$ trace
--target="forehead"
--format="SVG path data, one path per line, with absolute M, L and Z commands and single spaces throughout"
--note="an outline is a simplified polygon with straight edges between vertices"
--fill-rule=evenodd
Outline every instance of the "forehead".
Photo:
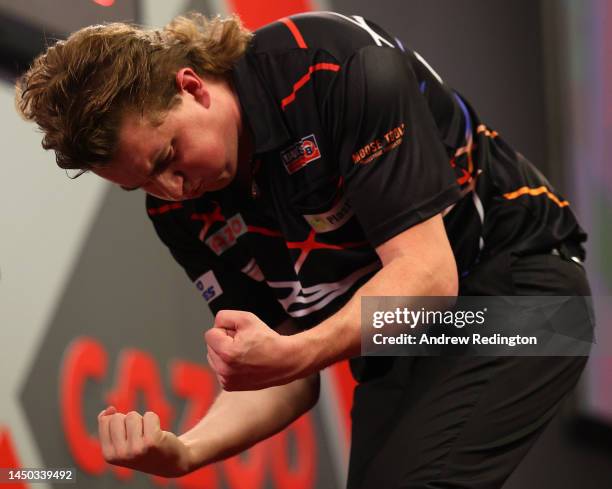
M 118 135 L 118 145 L 115 160 L 121 160 L 125 159 L 132 160 L 137 156 L 141 156 L 144 152 L 148 158 L 150 156 L 147 152 L 160 143 L 162 136 L 162 130 L 160 130 L 160 125 L 153 125 L 148 118 L 130 113 L 124 116 L 120 125 Z
M 140 115 L 129 113 L 122 118 L 118 134 L 118 144 L 116 153 L 110 162 L 102 167 L 92 170 L 98 175 L 114 183 L 126 186 L 139 185 L 144 176 L 148 173 L 152 157 L 163 143 L 163 132 L 160 127 L 153 124 L 146 118 Z

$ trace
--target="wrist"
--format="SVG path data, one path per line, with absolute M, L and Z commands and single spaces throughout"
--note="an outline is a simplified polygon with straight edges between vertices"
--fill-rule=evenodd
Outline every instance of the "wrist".
M 289 362 L 287 372 L 291 372 L 289 381 L 291 381 L 308 376 L 311 373 L 317 370 L 315 362 L 316 358 L 316 353 L 314 350 L 314 345 L 311 344 L 308 336 L 304 335 L 305 331 L 284 337 L 288 343 L 289 347 L 284 351 L 283 355 L 286 362 Z
M 298 341 L 297 354 L 300 358 L 301 363 L 306 366 L 303 369 L 303 376 L 318 372 L 335 363 L 351 356 L 349 351 L 350 341 L 349 335 L 345 334 L 342 327 L 342 323 L 336 315 L 331 318 L 310 329 L 294 335 Z
M 182 464 L 186 474 L 194 471 L 212 462 L 209 457 L 205 452 L 203 445 L 203 441 L 196 438 L 191 437 L 188 431 L 178 437 L 179 441 L 184 445 L 184 458 Z

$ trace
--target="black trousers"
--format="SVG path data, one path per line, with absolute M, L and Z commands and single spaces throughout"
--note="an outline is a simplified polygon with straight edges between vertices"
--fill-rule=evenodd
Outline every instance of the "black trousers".
M 352 489 L 499 489 L 524 457 L 556 413 L 561 402 L 574 388 L 589 357 L 571 357 L 372 357 L 352 363 L 353 371 L 362 381 L 355 390 L 352 414 L 353 428 L 347 488 Z M 517 257 L 507 254 L 484 263 L 460 284 L 460 295 L 591 295 L 583 268 L 574 262 L 552 254 Z

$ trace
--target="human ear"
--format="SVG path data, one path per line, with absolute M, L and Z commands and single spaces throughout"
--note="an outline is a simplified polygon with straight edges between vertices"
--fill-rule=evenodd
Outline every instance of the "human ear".
M 210 95 L 207 89 L 207 84 L 193 69 L 185 67 L 178 70 L 175 78 L 177 87 L 180 93 L 186 93 L 190 94 L 199 102 L 207 107 L 210 103 Z

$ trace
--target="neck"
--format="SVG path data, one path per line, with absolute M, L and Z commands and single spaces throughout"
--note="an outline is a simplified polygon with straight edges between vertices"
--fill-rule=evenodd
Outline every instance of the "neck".
M 235 187 L 241 191 L 246 191 L 250 192 L 251 185 L 253 177 L 253 167 L 252 160 L 254 148 L 253 136 L 248 126 L 243 126 L 239 139 L 238 150 L 237 172 L 234 181 Z

